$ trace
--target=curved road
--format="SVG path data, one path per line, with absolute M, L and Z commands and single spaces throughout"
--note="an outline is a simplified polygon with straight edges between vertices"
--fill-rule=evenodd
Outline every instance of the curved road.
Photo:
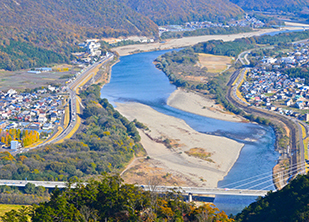
M 229 86 L 228 92 L 225 98 L 231 103 L 237 107 L 245 111 L 250 114 L 261 116 L 261 115 L 269 119 L 276 119 L 286 125 L 290 130 L 290 137 L 289 135 L 290 143 L 290 161 L 291 159 L 290 165 L 295 166 L 298 162 L 297 154 L 299 150 L 301 158 L 301 163 L 304 163 L 304 149 L 302 139 L 302 132 L 297 120 L 293 118 L 287 117 L 277 113 L 252 106 L 249 104 L 241 100 L 236 94 L 236 90 L 238 87 L 244 76 L 244 74 L 247 69 L 243 69 L 240 74 L 239 70 L 234 72 L 230 78 L 230 80 L 227 85 Z M 232 83 L 233 84 L 238 75 L 241 75 L 237 82 L 233 87 Z M 292 172 L 293 175 L 296 175 L 298 173 L 298 169 L 296 172 Z M 243 64 L 241 57 L 239 57 L 240 62 Z M 297 147 L 299 143 L 299 148 Z
M 67 85 L 67 89 L 69 93 L 70 97 L 70 121 L 68 126 L 67 127 L 62 133 L 52 140 L 47 139 L 46 141 L 39 145 L 19 151 L 14 152 L 14 155 L 15 154 L 19 152 L 26 152 L 32 149 L 34 149 L 50 144 L 54 143 L 63 139 L 73 130 L 76 124 L 77 114 L 76 93 L 77 90 L 81 85 L 84 81 L 86 79 L 91 75 L 93 75 L 93 71 L 97 66 L 102 65 L 103 65 L 108 62 L 114 58 L 114 54 L 109 54 L 109 56 L 104 58 L 98 62 L 88 67 L 81 73 L 76 77 L 76 79 Z

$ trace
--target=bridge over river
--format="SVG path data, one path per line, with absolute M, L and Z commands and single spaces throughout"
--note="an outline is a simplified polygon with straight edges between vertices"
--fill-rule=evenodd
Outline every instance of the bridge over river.
M 156 186 L 142 185 L 138 185 L 146 191 L 154 191 L 160 193 L 167 192 L 173 190 L 181 193 L 185 195 L 229 195 L 252 196 L 265 196 L 269 190 L 259 190 L 239 189 L 217 188 L 213 188 L 191 187 L 183 187 L 161 186 Z M 50 181 L 40 181 L 18 180 L 0 180 L 0 185 L 14 186 L 19 187 L 25 187 L 27 183 L 31 183 L 37 186 L 42 186 L 46 188 L 66 188 L 69 184 L 66 182 Z M 71 187 L 75 187 L 77 185 L 73 183 Z

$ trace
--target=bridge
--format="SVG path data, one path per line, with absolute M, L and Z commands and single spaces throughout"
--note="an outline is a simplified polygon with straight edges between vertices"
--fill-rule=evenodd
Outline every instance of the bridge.
M 185 195 L 229 195 L 252 196 L 265 196 L 269 190 L 257 190 L 239 189 L 217 188 L 211 188 L 189 187 L 184 187 L 162 186 L 156 186 L 155 189 L 150 185 L 136 185 L 147 191 L 152 191 L 160 193 L 163 193 L 171 191 L 179 192 Z M 37 186 L 42 186 L 46 188 L 64 188 L 68 187 L 68 182 L 52 181 L 40 181 L 18 180 L 0 180 L 0 185 L 12 186 L 21 187 L 25 187 L 27 183 L 31 183 Z M 71 187 L 76 187 L 76 184 L 72 184 Z
M 142 188 L 146 191 L 154 191 L 159 193 L 163 193 L 171 191 L 179 192 L 185 195 L 228 195 L 249 196 L 264 196 L 270 191 L 266 190 L 259 190 L 239 189 L 219 188 L 212 188 L 192 187 L 182 187 L 162 186 L 156 186 L 154 190 L 151 185 L 141 185 Z
M 136 185 L 146 191 L 149 191 L 161 193 L 169 192 L 173 191 L 182 193 L 184 195 L 188 195 L 190 200 L 192 200 L 192 195 L 219 195 L 254 196 L 264 196 L 272 189 L 274 189 L 274 183 L 285 185 L 296 175 L 304 173 L 303 163 L 299 161 L 299 163 L 292 165 L 287 169 L 283 169 L 275 174 L 269 172 L 255 175 L 251 177 L 240 180 L 235 181 L 228 184 L 224 184 L 224 188 L 214 188 L 192 187 L 181 187 L 171 186 L 151 185 L 153 184 L 145 185 Z M 21 180 L 8 180 L 2 179 L 0 182 L 0 186 L 6 185 L 7 186 L 25 187 L 27 183 L 31 183 L 37 186 L 42 186 L 46 188 L 64 188 L 68 187 L 68 182 L 56 181 L 43 181 Z M 70 185 L 73 189 L 78 184 L 74 183 Z M 88 183 L 82 183 L 86 185 Z M 275 192 L 276 190 L 272 191 Z

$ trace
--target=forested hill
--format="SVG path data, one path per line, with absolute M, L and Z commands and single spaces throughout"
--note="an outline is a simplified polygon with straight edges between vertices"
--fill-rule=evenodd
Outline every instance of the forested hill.
M 243 222 L 247 221 L 254 222 L 271 222 L 275 221 L 294 222 L 309 221 L 309 174 L 306 175 L 298 176 L 298 178 L 292 181 L 285 187 L 281 190 L 274 193 L 269 193 L 266 197 L 258 199 L 258 201 L 251 204 L 247 207 L 239 214 L 235 218 L 237 222 Z
M 235 17 L 238 15 L 243 14 L 243 10 L 237 6 L 227 0 L 158 0 L 124 0 L 123 2 L 134 10 L 150 18 L 159 25 L 170 24 L 180 24 L 184 22 L 193 21 L 218 20 L 222 20 Z
M 123 34 L 124 35 L 132 34 L 151 35 L 157 33 L 157 25 L 148 18 L 138 13 L 120 2 L 116 0 L 59 0 L 39 0 L 35 1 L 31 0 L 2 0 L 0 7 L 1 12 L 0 23 L 3 26 L 9 26 L 16 27 L 22 30 L 37 30 L 41 28 L 53 29 L 57 30 L 60 29 L 68 31 L 74 31 L 79 34 L 83 34 L 83 28 L 85 33 L 94 31 L 94 28 L 97 33 L 102 32 L 103 35 L 110 36 Z
M 158 24 L 173 24 L 182 23 L 187 21 L 206 20 L 223 20 L 227 18 L 235 17 L 243 13 L 240 8 L 227 0 L 142 0 L 27 0 L 1 0 L 0 9 L 1 13 L 0 20 L 0 69 L 15 70 L 28 68 L 62 62 L 68 62 L 71 58 L 71 53 L 77 50 L 75 43 L 87 38 L 94 38 L 128 36 L 133 35 L 158 37 Z M 29 48 L 35 48 L 34 52 L 39 52 L 38 54 L 29 52 Z M 46 53 L 53 56 L 46 58 Z
M 157 26 L 154 22 L 158 24 L 172 24 L 200 20 L 212 20 L 229 18 L 234 17 L 243 13 L 242 9 L 227 0 L 86 0 L 39 0 L 35 1 L 31 0 L 2 0 L 0 7 L 1 12 L 0 23 L 3 26 L 8 26 L 17 27 L 23 30 L 46 28 L 61 29 L 80 33 L 85 28 L 89 29 L 85 32 L 93 32 L 93 29 L 106 36 L 112 36 L 133 34 L 142 35 L 155 35 L 158 31 Z
M 230 0 L 231 2 L 236 4 L 245 10 L 255 10 L 259 11 L 276 10 L 287 12 L 294 12 L 301 11 L 305 9 L 309 6 L 309 0 Z

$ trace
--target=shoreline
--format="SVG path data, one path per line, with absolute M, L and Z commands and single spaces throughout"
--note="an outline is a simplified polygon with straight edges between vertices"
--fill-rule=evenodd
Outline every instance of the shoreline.
M 221 108 L 221 107 L 216 104 L 214 100 L 204 97 L 193 91 L 186 91 L 178 87 L 169 97 L 167 101 L 167 105 L 186 112 L 192 113 L 198 115 L 220 120 L 232 122 L 243 122 L 242 118 L 234 114 L 228 113 Z
M 128 103 L 124 104 L 117 104 L 116 109 L 123 115 L 131 121 L 136 119 L 146 125 L 151 131 L 139 130 L 142 140 L 141 142 L 150 158 L 155 160 L 155 168 L 160 167 L 172 173 L 179 173 L 184 176 L 191 177 L 189 180 L 198 186 L 217 187 L 219 181 L 224 179 L 237 161 L 245 144 L 238 144 L 238 148 L 233 153 L 233 157 L 220 157 L 220 161 L 229 161 L 229 165 L 225 165 L 225 170 L 218 171 L 218 166 L 209 167 L 210 163 L 190 156 L 184 157 L 183 151 L 188 151 L 190 140 L 184 139 L 184 135 L 190 133 L 195 134 L 199 133 L 192 129 L 188 130 L 183 124 L 180 119 L 170 117 L 173 121 L 169 122 L 165 117 L 163 122 L 159 120 L 164 114 L 158 112 L 147 106 L 137 103 Z M 210 99 L 204 97 L 195 92 L 186 92 L 180 89 L 176 89 L 170 96 L 167 101 L 167 105 L 191 113 L 216 119 L 227 121 L 237 122 L 244 121 L 238 116 L 229 114 L 225 112 Z M 157 43 L 138 45 L 131 45 L 115 48 L 118 54 L 121 56 L 127 55 L 137 50 L 144 51 L 163 50 L 171 48 L 178 48 L 186 46 L 180 44 L 195 45 L 197 40 L 206 36 L 198 36 L 196 37 L 190 37 L 179 39 L 173 39 L 165 43 Z M 267 29 L 252 33 L 243 33 L 231 35 L 225 35 L 223 41 L 230 41 L 237 38 L 266 34 L 266 33 L 278 31 L 278 29 Z M 187 163 L 196 163 L 203 167 L 208 164 L 208 171 L 207 176 L 211 178 L 208 182 L 197 175 L 201 175 L 200 168 L 193 167 L 185 164 L 180 161 L 178 165 L 172 162 L 177 158 Z M 163 139 L 171 139 L 178 142 L 186 140 L 186 142 L 181 144 L 180 148 L 178 147 L 170 149 L 163 143 Z M 208 41 L 217 37 L 223 37 L 221 36 L 210 36 L 200 41 Z M 226 137 L 213 136 L 219 140 L 224 141 Z M 300 29 L 299 27 L 292 27 L 285 30 L 295 30 Z M 168 127 L 174 127 L 172 131 L 167 131 Z M 191 39 L 191 41 L 180 43 L 187 39 Z M 161 158 L 166 154 L 168 158 Z M 175 137 L 175 130 L 179 132 L 176 135 Z M 204 133 L 204 136 L 211 136 Z M 190 172 L 194 172 L 193 176 Z M 210 171 L 217 171 L 215 173 Z M 145 117 L 145 113 L 148 118 Z M 229 140 L 234 142 L 234 140 Z
M 116 109 L 130 121 L 136 119 L 146 125 L 151 130 L 145 131 L 138 130 L 142 139 L 141 142 L 149 157 L 156 162 L 156 167 L 165 169 L 168 173 L 175 174 L 182 174 L 185 179 L 191 181 L 198 186 L 203 186 L 212 188 L 217 186 L 219 181 L 224 179 L 239 157 L 241 151 L 244 146 L 244 144 L 228 138 L 200 133 L 193 129 L 182 120 L 171 116 L 166 115 L 155 110 L 148 106 L 138 103 L 116 103 Z M 203 160 L 199 158 L 187 155 L 186 153 L 195 148 L 203 149 L 210 154 L 210 160 Z M 169 149 L 164 142 L 167 139 L 173 142 L 173 146 Z
M 301 29 L 305 25 L 297 26 L 300 24 L 294 23 L 289 23 L 290 25 L 293 24 L 296 26 L 290 27 L 286 27 L 282 30 L 271 28 L 273 29 L 260 29 L 256 31 L 242 33 L 232 34 L 211 35 L 195 36 L 185 37 L 177 39 L 167 39 L 163 42 L 159 42 L 143 44 L 129 45 L 112 48 L 111 50 L 117 52 L 119 56 L 125 56 L 136 53 L 146 52 L 160 50 L 165 50 L 190 46 L 194 45 L 200 42 L 204 42 L 212 40 L 232 41 L 239 38 L 257 36 L 273 32 L 288 30 L 296 30 Z M 307 25 L 306 28 L 309 28 Z

